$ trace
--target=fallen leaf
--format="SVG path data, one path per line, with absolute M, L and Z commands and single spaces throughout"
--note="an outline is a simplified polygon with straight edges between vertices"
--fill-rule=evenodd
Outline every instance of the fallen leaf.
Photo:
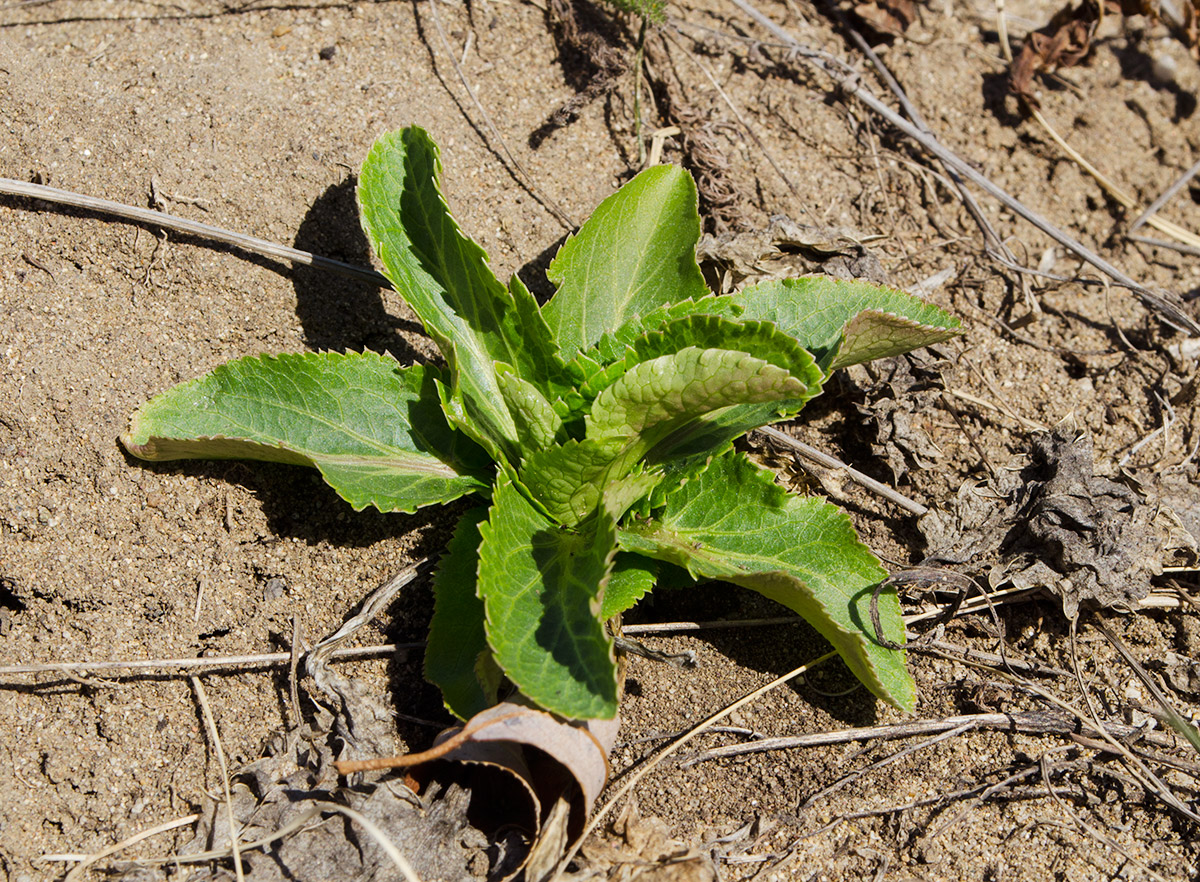
M 1061 68 L 1072 67 L 1082 62 L 1090 52 L 1096 27 L 1105 15 L 1144 15 L 1152 21 L 1158 21 L 1158 9 L 1151 0 L 1083 0 L 1077 7 L 1072 0 L 1055 13 L 1047 25 L 1029 34 L 1010 67 L 1009 81 L 1010 89 L 1027 107 L 1040 108 L 1040 103 L 1033 91 L 1033 77 L 1039 73 L 1052 73 Z M 1191 0 L 1185 4 L 1183 39 L 1189 46 L 1196 47 L 1197 0 Z
M 854 7 L 854 13 L 871 28 L 882 34 L 900 37 L 917 18 L 914 0 L 871 0 L 871 2 L 858 3 Z

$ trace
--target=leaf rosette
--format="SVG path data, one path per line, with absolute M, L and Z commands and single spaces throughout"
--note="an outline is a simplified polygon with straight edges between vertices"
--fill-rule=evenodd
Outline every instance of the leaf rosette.
M 142 458 L 241 457 L 313 466 L 353 507 L 405 512 L 474 494 L 485 503 L 463 514 L 434 580 L 436 603 L 426 657 L 426 676 L 443 690 L 446 707 L 465 720 L 499 701 L 506 689 L 563 718 L 614 718 L 620 692 L 609 620 L 636 604 L 665 577 L 726 581 L 758 592 L 808 618 L 874 695 L 909 710 L 916 696 L 899 643 L 905 634 L 895 593 L 878 588 L 887 575 L 840 510 L 822 500 L 795 496 L 732 446 L 750 430 L 795 417 L 837 368 L 943 341 L 959 332 L 955 318 L 905 293 L 876 285 L 813 277 L 762 283 L 719 298 L 706 289 L 694 252 L 700 229 L 694 182 L 686 172 L 666 165 L 647 169 L 607 199 L 562 246 L 547 273 L 557 292 L 541 307 L 516 276 L 505 286 L 489 269 L 486 253 L 457 225 L 441 192 L 439 151 L 424 130 L 411 128 L 381 137 L 364 162 L 358 192 L 363 227 L 388 279 L 413 309 L 442 353 L 445 368 L 405 366 L 375 353 L 311 353 L 242 359 L 161 394 L 138 411 L 122 441 Z M 874 604 L 882 634 L 871 623 Z

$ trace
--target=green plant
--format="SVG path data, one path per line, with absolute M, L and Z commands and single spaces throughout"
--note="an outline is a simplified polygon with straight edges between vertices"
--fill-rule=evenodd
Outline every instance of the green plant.
M 793 609 L 813 623 L 872 692 L 899 707 L 912 708 L 916 696 L 901 652 L 881 644 L 870 620 L 871 599 L 886 574 L 839 509 L 819 499 L 790 495 L 732 445 L 746 431 L 795 416 L 838 367 L 910 350 L 957 334 L 957 320 L 904 293 L 863 283 L 811 278 L 768 282 L 720 297 L 706 289 L 693 250 L 700 231 L 694 184 L 687 173 L 670 166 L 651 167 L 610 197 L 562 247 L 548 270 L 558 292 L 541 307 L 515 275 L 506 288 L 489 270 L 484 251 L 459 229 L 440 193 L 438 149 L 423 130 L 411 128 L 380 138 L 363 165 L 358 191 L 363 226 L 390 280 L 413 308 L 445 357 L 446 367 L 404 366 L 379 353 L 316 353 L 243 358 L 157 396 L 135 415 L 123 444 L 143 459 L 246 458 L 312 465 L 354 507 L 406 512 L 473 494 L 489 503 L 464 513 L 435 577 L 436 604 L 426 656 L 426 675 L 442 689 L 448 709 L 464 719 L 495 703 L 504 676 L 531 701 L 567 718 L 607 718 L 618 710 L 617 672 L 607 622 L 653 589 L 665 566 L 751 588 Z M 903 625 L 895 592 L 884 590 L 876 598 L 883 634 L 890 641 L 903 640 Z

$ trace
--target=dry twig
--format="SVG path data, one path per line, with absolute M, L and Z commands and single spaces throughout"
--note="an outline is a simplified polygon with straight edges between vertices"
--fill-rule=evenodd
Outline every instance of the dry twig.
M 227 244 L 248 252 L 330 271 L 386 289 L 392 288 L 390 282 L 379 273 L 336 260 L 207 224 L 152 210 L 140 208 L 43 185 L 0 178 L 0 194 L 31 198 L 114 216 Z

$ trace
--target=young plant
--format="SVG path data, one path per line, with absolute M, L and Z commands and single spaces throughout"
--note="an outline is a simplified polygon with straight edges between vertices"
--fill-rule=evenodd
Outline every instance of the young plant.
M 908 710 L 916 699 L 903 652 L 878 641 L 870 607 L 885 573 L 840 510 L 822 500 L 791 495 L 732 445 L 753 428 L 793 418 L 839 367 L 907 351 L 957 334 L 957 320 L 907 294 L 869 284 L 812 277 L 757 284 L 732 295 L 714 296 L 705 286 L 693 252 L 700 228 L 693 180 L 670 165 L 649 168 L 611 196 L 561 248 L 547 272 L 558 292 L 541 307 L 516 275 L 506 287 L 489 270 L 484 251 L 458 228 L 440 192 L 438 150 L 424 130 L 409 128 L 380 138 L 362 168 L 358 191 L 363 226 L 389 280 L 415 311 L 445 358 L 445 367 L 403 366 L 384 354 L 327 352 L 243 358 L 161 394 L 136 413 L 122 443 L 142 459 L 245 458 L 311 465 L 357 510 L 404 511 L 473 495 L 483 503 L 463 514 L 435 578 L 436 601 L 425 666 L 452 712 L 465 719 L 495 703 L 504 679 L 534 704 L 567 718 L 612 718 L 618 709 L 617 669 L 608 621 L 648 594 L 667 566 L 683 568 L 694 579 L 721 580 L 755 590 L 799 613 L 815 626 L 874 695 Z M 896 594 L 885 589 L 875 598 L 885 640 L 902 642 L 904 630 Z

